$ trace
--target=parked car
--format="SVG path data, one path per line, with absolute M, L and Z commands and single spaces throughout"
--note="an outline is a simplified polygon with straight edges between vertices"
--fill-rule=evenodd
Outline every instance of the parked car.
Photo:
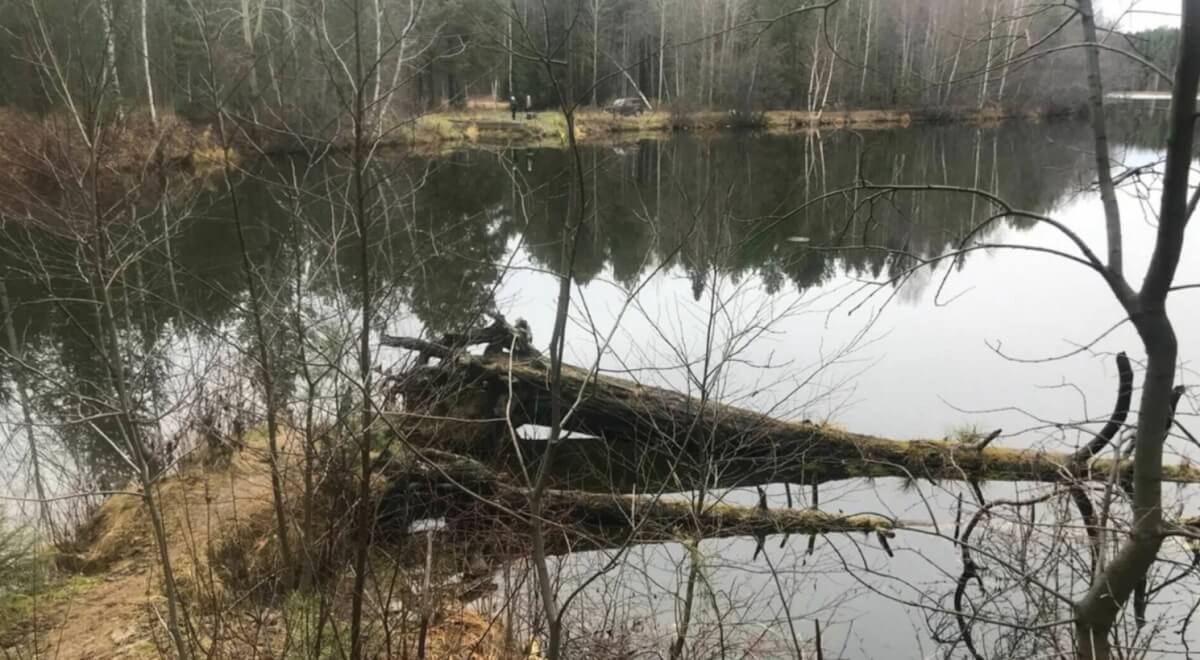
M 606 109 L 615 116 L 619 115 L 623 116 L 640 115 L 646 110 L 645 104 L 640 98 L 634 97 L 616 99 L 609 104 Z

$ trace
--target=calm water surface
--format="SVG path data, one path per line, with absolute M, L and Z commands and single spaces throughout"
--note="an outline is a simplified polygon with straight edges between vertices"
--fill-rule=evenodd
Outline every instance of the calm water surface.
M 980 198 L 966 193 L 845 191 L 855 183 L 970 187 L 994 192 L 1016 208 L 1056 217 L 1103 253 L 1105 236 L 1086 125 L 1066 123 L 910 129 L 815 136 L 689 138 L 585 149 L 586 223 L 578 239 L 569 359 L 695 393 L 708 354 L 709 389 L 722 400 L 785 417 L 829 420 L 852 430 L 900 438 L 941 437 L 964 428 L 1004 429 L 1001 445 L 1072 448 L 1109 413 L 1115 389 L 1114 353 L 1124 350 L 1140 360 L 1139 342 L 1123 315 L 1099 278 L 1076 263 L 1010 246 L 1070 247 L 1053 229 L 1026 219 L 998 219 L 976 240 L 993 246 L 919 268 L 921 262 L 956 247 L 966 231 L 996 212 Z M 401 335 L 459 327 L 483 307 L 528 320 L 543 347 L 553 323 L 562 222 L 578 213 L 580 201 L 564 151 L 465 152 L 433 160 L 379 158 L 376 260 L 387 315 L 378 329 Z M 952 543 L 919 534 L 898 536 L 891 559 L 870 539 L 821 539 L 807 556 L 808 538 L 767 541 L 767 557 L 752 560 L 753 539 L 702 543 L 717 600 L 742 612 L 727 624 L 729 643 L 762 650 L 790 648 L 789 617 L 804 640 L 821 620 L 828 657 L 909 657 L 938 653 L 928 616 L 914 604 L 946 607 L 960 566 Z M 166 230 L 150 211 L 136 230 L 154 241 L 121 283 L 129 340 L 145 361 L 137 382 L 149 407 L 189 388 L 232 386 L 184 364 L 229 362 L 229 337 L 250 339 L 238 310 L 246 296 L 228 200 L 199 188 L 173 209 L 187 220 Z M 312 318 L 338 319 L 353 302 L 356 263 L 342 241 L 350 236 L 348 219 L 331 200 L 344 193 L 345 179 L 327 165 L 280 160 L 257 166 L 241 179 L 238 190 L 261 280 L 281 311 L 293 303 L 288 281 L 300 272 Z M 74 290 L 70 241 L 11 226 L 1 236 L 18 325 L 33 357 L 63 383 L 97 383 L 101 367 L 69 304 L 46 304 L 46 281 L 62 296 Z M 635 548 L 626 562 L 592 586 L 580 603 L 616 600 L 668 636 L 687 556 L 680 545 Z M 820 505 L 827 510 L 882 512 L 950 532 L 956 485 L 910 485 L 884 480 L 823 486 Z M 1127 275 L 1136 283 L 1152 248 L 1154 180 L 1144 176 L 1122 193 Z M 1181 344 L 1181 381 L 1193 384 L 1200 293 L 1180 292 L 1169 301 Z M 79 428 L 67 444 L 99 476 L 117 471 L 116 462 L 89 430 Z M 1129 167 L 1153 163 L 1158 155 L 1130 133 L 1114 156 Z M 1200 241 L 1192 232 L 1176 282 L 1200 283 Z M 695 624 L 698 644 L 716 647 L 718 627 L 702 607 Z M 595 566 L 595 556 L 564 561 L 564 579 Z M 1197 412 L 1191 394 L 1180 405 L 1185 422 Z M 1012 494 L 1014 486 L 987 486 L 990 495 Z M 783 487 L 773 487 L 772 504 L 783 506 Z M 755 494 L 734 492 L 731 500 L 755 502 Z M 381 351 L 385 366 L 400 357 Z

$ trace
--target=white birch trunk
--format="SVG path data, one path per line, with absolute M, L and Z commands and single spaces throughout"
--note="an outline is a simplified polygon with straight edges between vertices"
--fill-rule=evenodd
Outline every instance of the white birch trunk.
M 998 9 L 1000 3 L 997 1 L 993 3 L 991 16 L 988 23 L 987 42 L 983 74 L 980 86 L 978 100 L 977 104 L 979 109 L 983 108 L 987 100 L 987 90 L 990 79 L 990 73 L 992 65 L 993 49 L 993 42 L 996 20 Z
M 240 0 L 242 34 L 249 61 L 248 80 L 252 96 L 258 98 L 258 82 L 256 72 L 257 64 L 255 60 L 254 36 L 250 0 Z
M 865 25 L 865 44 L 863 52 L 863 64 L 859 88 L 859 95 L 861 99 L 865 92 L 865 85 L 870 64 L 871 39 L 872 35 L 871 31 L 873 15 L 874 0 L 867 0 L 867 15 Z
M 143 66 L 147 93 L 147 99 L 151 121 L 154 126 L 158 127 L 158 122 L 153 83 L 151 72 L 147 24 L 147 0 L 141 0 L 141 11 L 140 20 L 142 55 Z
M 121 98 L 121 88 L 116 63 L 115 30 L 115 18 L 112 0 L 103 0 L 100 7 L 105 44 L 104 59 L 104 71 L 102 75 L 102 81 L 106 84 L 110 84 L 116 97 Z
M 599 46 L 599 36 L 600 14 L 601 0 L 592 0 L 592 51 L 592 61 L 591 104 L 595 107 L 598 103 L 598 68 Z

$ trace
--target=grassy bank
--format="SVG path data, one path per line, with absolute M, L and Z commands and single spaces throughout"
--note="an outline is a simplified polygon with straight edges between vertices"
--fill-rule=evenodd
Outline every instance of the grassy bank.
M 781 134 L 849 128 L 866 130 L 899 128 L 917 124 L 941 124 L 948 123 L 987 126 L 1010 118 L 1041 119 L 1046 115 L 1038 111 L 1014 112 L 995 108 L 960 110 L 939 108 L 919 110 L 828 110 L 815 112 L 787 110 L 735 115 L 728 112 L 704 111 L 683 114 L 663 111 L 646 112 L 641 115 L 624 117 L 597 110 L 580 111 L 576 117 L 577 139 L 583 143 L 625 142 L 677 132 L 715 132 L 728 130 L 751 129 Z M 518 146 L 563 146 L 566 142 L 566 123 L 560 113 L 550 111 L 538 112 L 527 118 L 520 112 L 514 121 L 508 112 L 493 110 L 471 110 L 428 114 L 407 122 L 388 132 L 389 141 L 425 149 L 472 144 Z

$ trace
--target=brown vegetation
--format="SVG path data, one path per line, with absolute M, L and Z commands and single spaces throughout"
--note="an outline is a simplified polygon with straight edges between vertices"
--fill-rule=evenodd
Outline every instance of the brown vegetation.
M 901 128 L 921 123 L 956 123 L 970 125 L 990 125 L 1011 118 L 1038 120 L 1049 115 L 1040 111 L 1014 112 L 996 107 L 978 109 L 848 109 L 809 111 L 801 110 L 774 110 L 757 113 L 734 113 L 723 111 L 677 112 L 662 110 L 629 116 L 621 116 L 595 109 L 580 110 L 576 115 L 576 141 L 581 144 L 600 144 L 628 142 L 680 132 L 713 132 L 737 129 L 764 130 L 780 134 L 851 128 L 868 130 Z M 563 147 L 567 141 L 565 121 L 559 113 L 539 112 L 528 118 L 521 112 L 514 121 L 508 112 L 483 109 L 472 109 L 467 111 L 434 113 L 399 122 L 395 128 L 385 132 L 391 143 L 411 145 L 422 150 L 468 145 L 542 146 Z
M 72 188 L 63 178 L 80 183 L 95 179 L 105 191 L 120 191 L 141 188 L 140 194 L 149 194 L 154 188 L 146 185 L 147 173 L 161 169 L 207 174 L 223 156 L 209 127 L 189 123 L 171 114 L 160 114 L 156 127 L 143 112 L 132 112 L 106 121 L 90 134 L 96 136 L 91 141 L 77 123 L 63 111 L 40 117 L 0 107 L 0 212 L 5 220 L 37 214 L 37 201 L 51 202 Z
M 96 145 L 88 145 L 70 118 L 61 112 L 41 118 L 14 110 L 0 109 L 0 202 L 11 215 L 21 215 L 17 202 L 29 191 L 52 188 L 55 173 L 80 168 L 94 161 L 96 172 L 104 177 L 130 176 L 154 166 L 213 174 L 223 160 L 220 145 L 211 126 L 187 122 L 172 114 L 159 114 L 157 129 L 143 112 L 132 112 L 104 126 Z M 717 111 L 678 112 L 654 111 L 635 116 L 619 116 L 596 109 L 579 111 L 576 118 L 576 140 L 582 144 L 628 143 L 678 132 L 702 133 L 748 128 L 783 134 L 816 130 L 900 128 L 922 123 L 958 123 L 984 126 L 1011 118 L 1039 119 L 1040 112 L 1013 113 L 996 108 L 949 110 L 780 110 L 740 115 Z M 562 147 L 566 142 L 566 126 L 560 114 L 541 111 L 528 118 L 521 112 L 514 121 L 506 111 L 480 105 L 467 110 L 432 113 L 409 119 L 397 119 L 382 133 L 381 146 L 410 147 L 429 154 L 465 146 Z M 293 144 L 269 144 L 241 150 L 287 151 L 297 147 Z
M 266 460 L 265 438 L 251 433 L 244 447 L 223 458 L 203 450 L 174 477 L 162 481 L 158 491 L 177 582 L 198 644 L 215 658 L 245 657 L 245 653 L 279 657 L 306 657 L 309 649 L 297 649 L 297 620 L 304 618 L 302 593 L 289 596 L 277 590 L 281 570 L 274 527 L 270 475 Z M 49 654 L 57 658 L 148 658 L 171 652 L 160 619 L 164 601 L 150 522 L 139 497 L 118 494 L 110 497 L 100 508 L 74 547 L 58 554 L 59 574 L 53 587 L 13 605 L 0 602 L 0 654 Z M 457 599 L 453 589 L 444 589 L 428 634 L 429 658 L 500 659 L 502 628 Z M 344 602 L 343 585 L 334 573 L 323 587 L 332 591 L 335 604 Z

